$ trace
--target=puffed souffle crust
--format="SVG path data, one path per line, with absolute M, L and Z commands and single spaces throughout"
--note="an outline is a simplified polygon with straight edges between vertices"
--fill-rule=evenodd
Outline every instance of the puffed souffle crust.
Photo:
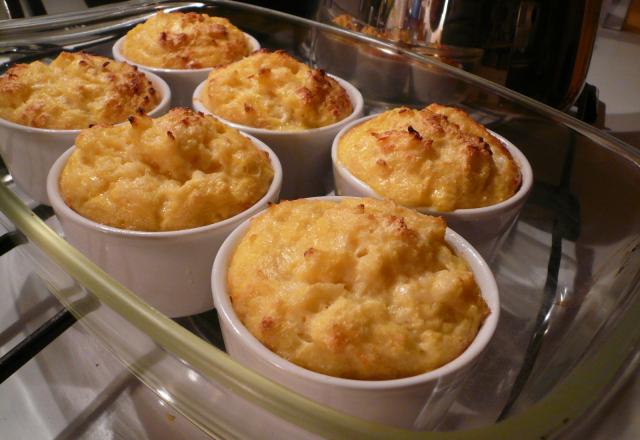
M 145 22 L 136 26 L 126 34 L 122 47 L 122 54 L 131 61 L 148 67 L 175 69 L 195 69 L 219 66 L 236 61 L 248 55 L 251 51 L 251 46 L 244 33 L 225 18 L 210 16 L 205 14 L 172 12 L 174 13 L 158 13 Z
M 389 201 L 353 198 L 337 202 L 309 199 L 281 202 L 254 218 L 232 257 L 227 276 L 230 299 L 239 318 L 251 333 L 270 350 L 301 367 L 335 377 L 365 380 L 385 380 L 413 376 L 436 369 L 459 356 L 475 338 L 489 311 L 468 265 L 445 242 L 445 222 L 439 218 L 427 216 Z
M 427 208 L 442 212 L 490 206 L 506 200 L 516 193 L 521 183 L 521 174 L 518 166 L 502 143 L 461 109 L 432 104 L 421 110 L 398 108 L 387 111 L 348 130 L 340 139 L 337 154 L 339 162 L 353 175 L 365 183 L 381 196 L 391 199 L 405 206 Z
M 212 118 L 183 108 L 177 108 L 156 120 L 140 114 L 130 118 L 130 123 L 117 126 L 96 126 L 81 132 L 76 141 L 76 148 L 62 171 L 59 184 L 62 197 L 66 204 L 81 215 L 98 223 L 122 229 L 156 232 L 188 229 L 215 223 L 231 217 L 249 208 L 265 195 L 275 174 L 266 151 L 260 150 L 247 138 L 238 131 Z
M 112 124 L 126 121 L 129 116 L 139 111 L 148 112 L 157 106 L 161 99 L 158 92 L 144 74 L 131 65 L 103 57 L 80 52 L 76 53 L 63 52 L 49 64 L 36 61 L 29 64 L 16 64 L 0 77 L 0 117 L 15 123 L 36 128 L 53 129 L 83 129 L 95 124 Z
M 200 98 L 204 106 L 216 115 L 229 121 L 251 127 L 280 131 L 299 131 L 327 126 L 340 121 L 353 113 L 353 106 L 346 91 L 336 81 L 321 70 L 312 68 L 300 62 L 283 51 L 271 52 L 263 49 L 237 62 L 215 69 L 210 73 Z

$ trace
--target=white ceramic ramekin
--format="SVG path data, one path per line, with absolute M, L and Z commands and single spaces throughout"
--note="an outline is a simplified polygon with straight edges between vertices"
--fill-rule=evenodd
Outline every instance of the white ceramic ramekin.
M 37 202 L 49 205 L 46 186 L 47 175 L 54 162 L 74 143 L 77 136 L 81 130 L 65 130 L 36 128 L 15 123 L 0 118 L 0 152 L 14 180 L 21 189 Z M 171 97 L 171 91 L 165 81 L 153 73 L 144 72 L 155 88 L 161 95 L 161 101 L 154 109 L 149 112 L 150 116 L 157 117 L 162 115 L 168 111 Z
M 363 98 L 359 90 L 348 82 L 338 77 L 329 75 L 345 89 L 351 101 L 353 108 L 353 112 L 343 120 L 330 125 L 318 128 L 300 131 L 279 131 L 252 127 L 232 122 L 218 116 L 213 113 L 201 102 L 200 97 L 206 84 L 205 80 L 197 87 L 193 95 L 193 109 L 214 116 L 223 122 L 242 131 L 250 134 L 260 139 L 269 145 L 277 154 L 282 164 L 284 176 L 281 199 L 293 199 L 302 197 L 319 196 L 327 193 L 324 180 L 330 173 L 330 150 L 332 140 L 343 127 L 361 116 L 363 112 Z
M 213 67 L 194 69 L 172 69 L 147 66 L 133 62 L 124 56 L 120 51 L 126 35 L 116 41 L 113 47 L 112 51 L 114 59 L 134 65 L 143 70 L 154 73 L 164 79 L 169 85 L 172 91 L 172 107 L 191 107 L 193 92 L 198 85 L 207 78 Z M 252 36 L 245 33 L 245 36 L 250 46 L 252 52 L 259 50 L 261 47 L 259 42 Z
M 446 231 L 446 241 L 453 250 L 467 262 L 473 272 L 482 294 L 491 312 L 480 329 L 475 339 L 460 356 L 438 369 L 412 377 L 392 380 L 368 381 L 338 378 L 314 372 L 295 365 L 272 352 L 259 342 L 241 322 L 235 313 L 227 292 L 227 273 L 231 258 L 239 242 L 248 229 L 250 220 L 246 220 L 228 237 L 220 248 L 215 260 L 212 273 L 212 288 L 215 306 L 219 316 L 226 349 L 231 356 L 252 369 L 309 398 L 349 414 L 369 420 L 410 429 L 432 429 L 453 401 L 464 380 L 476 364 L 492 337 L 498 323 L 500 308 L 498 289 L 491 271 L 477 251 L 466 241 L 450 229 Z M 342 198 L 326 196 L 317 199 L 337 201 Z
M 75 147 L 68 150 L 56 161 L 48 176 L 47 187 L 52 206 L 68 241 L 117 280 L 140 296 L 151 305 L 169 317 L 177 317 L 201 313 L 214 307 L 210 292 L 210 275 L 211 265 L 218 249 L 227 236 L 243 221 L 278 199 L 282 178 L 282 171 L 278 158 L 265 144 L 247 135 L 258 148 L 267 152 L 274 171 L 274 178 L 266 194 L 250 208 L 230 218 L 213 224 L 191 229 L 163 232 L 145 232 L 125 230 L 100 224 L 83 217 L 67 206 L 61 197 L 59 189 L 59 178 L 63 168 Z
M 449 226 L 469 241 L 488 262 L 492 261 L 506 236 L 516 220 L 525 203 L 533 183 L 533 173 L 530 165 L 524 154 L 510 142 L 494 132 L 489 132 L 500 140 L 510 153 L 520 169 L 522 179 L 521 186 L 513 196 L 502 202 L 487 207 L 467 209 L 459 209 L 448 212 L 441 212 L 428 208 L 420 207 L 415 209 L 423 213 L 443 217 Z M 380 199 L 385 198 L 376 193 L 364 182 L 356 177 L 339 161 L 337 153 L 339 141 L 344 134 L 353 127 L 378 115 L 371 115 L 353 122 L 342 129 L 334 139 L 332 149 L 332 159 L 335 188 L 338 195 L 350 196 L 369 197 Z

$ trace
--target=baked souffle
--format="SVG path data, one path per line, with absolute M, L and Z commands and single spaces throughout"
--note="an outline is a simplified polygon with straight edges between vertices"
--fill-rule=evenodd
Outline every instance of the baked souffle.
M 283 131 L 299 131 L 327 126 L 340 121 L 353 113 L 353 106 L 347 93 L 339 83 L 321 70 L 312 68 L 300 62 L 283 51 L 274 51 L 260 50 L 241 60 L 213 70 L 210 74 L 199 98 L 207 109 L 216 115 L 232 122 L 256 128 Z
M 76 141 L 76 148 L 62 171 L 59 184 L 62 197 L 67 205 L 84 217 L 99 223 L 117 228 L 141 231 L 168 231 L 193 228 L 218 222 L 231 217 L 249 208 L 265 195 L 275 174 L 266 151 L 260 150 L 238 131 L 212 118 L 183 108 L 176 108 L 160 118 L 154 119 L 141 115 L 130 117 L 130 123 L 116 126 L 95 126 L 80 133 Z
M 365 183 L 379 195 L 409 207 L 421 207 L 443 212 L 459 209 L 487 207 L 503 201 L 515 194 L 521 184 L 521 174 L 518 166 L 502 142 L 488 132 L 484 126 L 476 122 L 465 112 L 456 108 L 433 104 L 423 109 L 397 108 L 383 113 L 356 126 L 344 133 L 339 141 L 337 155 L 339 163 L 353 175 Z
M 63 52 L 49 64 L 38 61 L 27 64 L 18 64 L 11 67 L 4 75 L 0 76 L 0 117 L 11 122 L 31 127 L 47 129 L 83 129 L 95 124 L 112 124 L 126 121 L 129 116 L 139 111 L 148 112 L 156 107 L 162 98 L 144 74 L 131 65 L 103 57 L 80 52 L 76 53 Z
M 475 338 L 489 311 L 473 275 L 465 261 L 454 253 L 445 241 L 445 222 L 440 218 L 427 216 L 389 201 L 352 198 L 339 201 L 301 199 L 273 205 L 260 215 L 254 218 L 232 256 L 227 276 L 229 296 L 239 318 L 252 334 L 270 350 L 301 367 L 335 377 L 365 380 L 385 380 L 413 376 L 436 369 L 459 356 Z
M 150 67 L 174 69 L 195 69 L 213 67 L 236 61 L 248 55 L 253 50 L 244 33 L 225 18 L 209 16 L 205 14 L 172 12 L 174 13 L 158 13 L 145 22 L 136 26 L 127 33 L 121 48 L 122 55 L 132 62 Z

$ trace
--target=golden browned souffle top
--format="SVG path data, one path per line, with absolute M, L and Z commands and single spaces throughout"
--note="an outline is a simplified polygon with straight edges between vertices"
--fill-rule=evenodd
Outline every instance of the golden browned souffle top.
M 175 69 L 194 69 L 218 66 L 238 60 L 249 54 L 252 48 L 244 33 L 225 18 L 209 16 L 205 14 L 173 12 L 175 13 L 158 13 L 144 23 L 138 25 L 128 32 L 122 45 L 122 54 L 129 60 L 145 66 Z
M 16 64 L 0 77 L 0 117 L 19 124 L 38 128 L 55 129 L 79 129 L 86 128 L 94 124 L 112 124 L 122 122 L 138 111 L 148 112 L 156 107 L 162 98 L 144 74 L 129 64 L 117 62 L 111 59 L 80 52 L 76 53 L 63 52 L 49 64 L 36 61 L 29 64 Z
M 271 52 L 266 50 L 261 50 L 242 60 L 216 69 L 210 73 L 200 98 L 203 104 L 213 113 L 232 122 L 258 128 L 286 131 L 297 131 L 327 126 L 342 120 L 353 112 L 353 106 L 347 93 L 340 84 L 321 70 L 311 68 L 282 51 Z
M 81 215 L 96 222 L 123 229 L 143 231 L 167 231 L 193 228 L 218 222 L 231 217 L 249 208 L 266 194 L 274 175 L 268 154 L 258 148 L 238 131 L 221 123 L 214 118 L 177 107 L 164 116 L 154 119 L 144 116 L 131 117 L 130 123 L 112 127 L 96 126 L 81 132 L 76 141 L 76 149 L 63 169 L 60 180 L 60 192 L 66 204 Z
M 518 189 L 521 183 L 520 170 L 509 152 L 500 141 L 462 110 L 433 104 L 421 110 L 398 108 L 383 113 L 352 128 L 340 138 L 338 149 L 338 160 L 349 172 L 372 188 L 377 194 L 407 206 L 428 208 L 443 212 L 466 208 L 479 208 L 499 203 L 511 197 Z
M 445 224 L 442 219 L 423 215 L 389 201 L 353 198 L 339 201 L 301 199 L 272 206 L 253 220 L 232 257 L 227 278 L 229 294 L 235 311 L 248 330 L 269 349 L 286 359 L 307 369 L 337 377 L 366 380 L 394 379 L 416 375 L 438 368 L 459 356 L 475 338 L 489 311 L 471 271 L 464 260 L 455 254 L 445 241 Z

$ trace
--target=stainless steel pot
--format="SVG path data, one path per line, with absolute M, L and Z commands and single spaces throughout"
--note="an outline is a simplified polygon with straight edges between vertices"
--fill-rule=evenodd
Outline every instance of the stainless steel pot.
M 315 17 L 321 21 L 335 23 L 337 17 L 350 17 L 353 29 L 420 50 L 468 52 L 472 54 L 482 49 L 479 62 L 467 66 L 454 60 L 444 59 L 471 68 L 473 72 L 560 109 L 566 109 L 571 106 L 583 88 L 595 39 L 602 0 L 340 0 L 321 0 Z

